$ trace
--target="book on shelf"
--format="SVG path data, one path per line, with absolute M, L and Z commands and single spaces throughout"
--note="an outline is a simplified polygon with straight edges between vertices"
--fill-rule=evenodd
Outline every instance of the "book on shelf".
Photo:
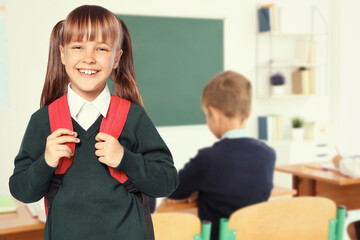
M 270 31 L 274 32 L 278 31 L 278 10 L 275 6 L 273 3 L 269 4 L 261 5 L 258 11 L 259 33 L 260 32 L 266 32 Z
M 308 47 L 309 51 L 308 49 L 308 57 L 307 62 L 310 64 L 316 64 L 317 50 L 317 42 L 314 40 L 309 40 L 308 43 L 309 46 Z
M 269 141 L 279 141 L 283 139 L 283 116 L 281 115 L 269 115 L 265 116 L 259 116 L 258 119 L 258 138 L 262 140 Z
M 259 28 L 259 32 L 266 32 L 271 30 L 270 27 L 270 9 L 268 8 L 262 8 L 258 9 L 258 14 Z
M 17 204 L 16 203 L 12 198 L 11 196 L 7 195 L 0 195 L 0 213 L 3 213 L 16 212 L 17 208 Z
M 314 68 L 310 68 L 309 71 L 309 94 L 315 94 L 316 90 L 314 89 L 316 88 L 315 85 L 315 70 Z
M 315 70 L 313 69 L 300 68 L 299 70 L 293 72 L 292 75 L 292 90 L 293 94 L 302 94 L 306 95 L 311 94 L 315 94 Z
M 310 64 L 316 64 L 316 60 L 317 46 L 316 40 L 304 38 L 300 38 L 302 39 L 297 39 L 296 44 L 295 51 L 295 55 L 299 63 Z

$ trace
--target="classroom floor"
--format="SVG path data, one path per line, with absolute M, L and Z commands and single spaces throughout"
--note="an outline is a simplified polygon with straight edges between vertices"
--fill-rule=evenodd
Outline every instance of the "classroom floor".
M 348 236 L 346 231 L 348 224 L 354 221 L 359 220 L 360 220 L 360 209 L 356 209 L 358 210 L 352 210 L 348 211 L 346 220 L 345 225 L 345 229 L 344 236 L 343 240 L 351 240 Z

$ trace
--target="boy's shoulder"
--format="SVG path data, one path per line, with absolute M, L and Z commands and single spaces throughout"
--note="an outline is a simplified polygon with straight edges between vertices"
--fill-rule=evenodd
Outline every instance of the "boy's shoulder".
M 228 160 L 236 158 L 247 159 L 251 160 L 253 162 L 254 159 L 259 159 L 263 161 L 271 163 L 276 161 L 276 154 L 273 148 L 270 147 L 266 144 L 256 139 L 252 138 L 237 138 L 231 139 L 225 138 L 215 143 L 211 146 L 205 148 L 199 149 L 197 155 L 191 160 L 201 166 L 207 166 L 210 164 L 217 164 L 219 159 L 223 159 L 223 156 L 232 156 L 227 158 Z
M 266 152 L 271 154 L 275 154 L 275 153 L 274 149 L 269 146 L 265 143 L 254 138 L 246 137 L 242 138 L 234 138 L 232 139 L 228 138 L 222 139 L 213 144 L 212 146 L 199 150 L 199 152 L 211 154 L 218 151 L 225 151 L 240 150 L 244 152 Z

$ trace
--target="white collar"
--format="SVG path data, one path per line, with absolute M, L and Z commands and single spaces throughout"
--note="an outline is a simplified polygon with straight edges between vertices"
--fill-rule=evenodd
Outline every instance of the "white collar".
M 222 139 L 227 138 L 231 139 L 236 138 L 249 138 L 250 136 L 249 131 L 248 133 L 247 129 L 235 129 L 231 130 L 223 134 L 224 135 L 220 138 Z
M 68 89 L 67 94 L 70 111 L 72 117 L 75 118 L 85 104 L 92 104 L 99 112 L 104 117 L 108 116 L 107 115 L 108 109 L 110 104 L 111 96 L 108 86 L 106 84 L 104 90 L 100 93 L 94 101 L 90 102 L 87 101 L 81 97 L 71 89 L 71 83 L 68 84 Z

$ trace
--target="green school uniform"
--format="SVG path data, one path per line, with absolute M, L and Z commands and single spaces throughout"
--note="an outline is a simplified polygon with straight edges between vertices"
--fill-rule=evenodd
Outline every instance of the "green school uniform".
M 101 115 L 86 132 L 76 121 L 72 120 L 74 129 L 79 135 L 80 143 L 76 145 L 73 164 L 64 176 L 63 181 L 55 198 L 50 212 L 47 218 L 44 234 L 44 239 L 49 240 L 104 240 L 109 239 L 144 240 L 145 236 L 144 222 L 141 201 L 141 194 L 128 193 L 123 185 L 113 178 L 110 174 L 107 166 L 99 162 L 95 152 L 95 139 L 100 127 L 102 117 Z M 124 155 L 120 164 L 116 169 L 124 171 L 129 179 L 139 191 L 154 197 L 164 197 L 170 195 L 176 188 L 178 184 L 178 175 L 173 163 L 171 153 L 161 138 L 153 124 L 142 107 L 132 102 L 124 128 L 119 140 L 124 148 Z M 44 155 L 47 137 L 51 134 L 49 123 L 48 109 L 46 105 L 33 114 L 29 123 L 18 154 L 15 159 L 15 168 L 9 183 L 11 194 L 19 200 L 26 203 L 37 201 L 47 193 L 50 181 L 56 169 L 51 167 L 45 162 Z

